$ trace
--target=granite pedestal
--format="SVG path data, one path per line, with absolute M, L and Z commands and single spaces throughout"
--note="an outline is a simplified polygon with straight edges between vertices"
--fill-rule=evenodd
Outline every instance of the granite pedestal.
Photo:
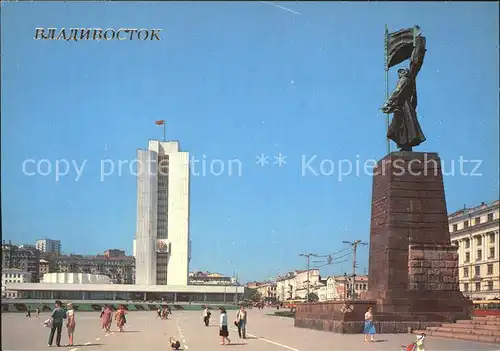
M 380 161 L 375 169 L 373 181 L 368 291 L 364 297 L 366 301 L 352 301 L 353 312 L 343 307 L 342 317 L 331 307 L 317 307 L 311 304 L 298 306 L 296 315 L 295 326 L 349 333 L 362 328 L 349 328 L 352 319 L 357 319 L 362 324 L 367 305 L 372 305 L 374 312 L 374 319 L 380 333 L 406 332 L 410 329 L 423 329 L 446 322 L 469 318 L 472 310 L 472 302 L 463 296 L 459 289 L 458 276 L 458 260 L 457 247 L 451 245 L 440 157 L 435 153 L 403 152 L 393 152 Z M 347 327 L 329 327 L 342 324 Z

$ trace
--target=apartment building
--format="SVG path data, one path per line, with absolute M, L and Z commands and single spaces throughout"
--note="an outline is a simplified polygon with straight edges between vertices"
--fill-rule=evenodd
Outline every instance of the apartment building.
M 40 239 L 36 241 L 36 247 L 40 252 L 45 253 L 52 253 L 57 255 L 61 255 L 61 241 L 59 240 L 55 240 L 46 238 L 44 239 Z
M 29 248 L 20 248 L 19 246 L 11 244 L 11 242 L 7 243 L 3 242 L 2 245 L 2 269 L 18 269 L 24 272 L 30 273 L 30 279 L 34 282 L 38 282 L 39 276 L 39 265 L 40 253 L 37 249 Z
M 500 244 L 499 227 L 500 222 L 499 213 L 499 200 L 488 204 L 484 202 L 477 206 L 462 209 L 451 214 L 448 218 L 451 244 L 458 246 L 459 262 L 459 282 L 461 291 L 472 300 L 500 298 Z

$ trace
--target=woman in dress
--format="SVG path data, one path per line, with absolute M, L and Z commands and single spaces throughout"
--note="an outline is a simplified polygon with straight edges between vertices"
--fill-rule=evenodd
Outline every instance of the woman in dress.
M 220 318 L 220 327 L 219 336 L 221 336 L 221 345 L 225 345 L 225 344 L 226 339 L 229 345 L 231 342 L 231 340 L 227 337 L 229 336 L 227 320 L 227 313 L 225 309 L 224 308 L 220 308 L 221 313 Z
M 110 306 L 105 306 L 105 307 L 102 313 L 101 322 L 101 326 L 103 330 L 105 330 L 106 333 L 110 332 L 110 329 L 112 321 L 112 310 Z
M 115 319 L 117 323 L 118 330 L 119 332 L 123 332 L 124 330 L 124 325 L 126 322 L 126 316 L 125 318 L 126 312 L 123 306 L 121 305 L 120 305 L 117 312 L 115 316 Z
M 72 303 L 68 303 L 67 306 L 68 310 L 67 311 L 67 325 L 66 323 L 68 333 L 69 341 L 68 346 L 73 346 L 74 344 L 74 339 L 73 341 L 75 326 L 76 328 L 75 314 Z
M 366 312 L 365 314 L 364 331 L 365 336 L 364 337 L 364 341 L 367 342 L 375 342 L 374 337 L 375 331 L 376 333 L 375 327 L 373 323 L 373 320 L 372 307 L 369 307 Z M 370 340 L 367 339 L 370 334 Z

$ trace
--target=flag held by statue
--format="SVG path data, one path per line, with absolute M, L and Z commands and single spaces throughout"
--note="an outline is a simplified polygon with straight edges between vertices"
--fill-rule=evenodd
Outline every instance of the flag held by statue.
M 423 41 L 425 47 L 425 37 L 421 37 L 421 31 L 419 27 L 415 26 L 416 27 L 401 30 L 393 33 L 388 34 L 387 41 L 387 56 L 386 58 L 387 68 L 390 68 L 410 58 L 412 55 L 413 50 L 417 42 Z

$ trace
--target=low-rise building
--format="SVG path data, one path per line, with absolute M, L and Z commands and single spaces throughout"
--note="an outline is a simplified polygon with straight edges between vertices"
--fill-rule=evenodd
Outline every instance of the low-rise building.
M 189 272 L 188 280 L 189 284 L 194 285 L 232 285 L 236 284 L 236 278 L 234 277 L 225 276 L 219 273 L 215 273 L 198 271 L 196 272 Z
M 368 290 L 368 275 L 363 275 L 355 276 L 354 283 L 351 276 L 343 275 L 337 276 L 331 276 L 327 278 L 327 300 L 339 300 L 348 299 L 352 297 L 357 298 L 362 298 L 364 293 Z
M 111 279 L 107 276 L 98 274 L 76 273 L 46 273 L 42 278 L 41 283 L 48 284 L 110 284 L 112 283 Z
M 43 275 L 49 273 L 50 271 L 50 262 L 44 259 L 40 259 L 39 262 L 39 277 L 43 277 Z
M 477 206 L 469 208 L 465 208 L 450 214 L 448 218 L 451 243 L 457 246 L 459 261 L 459 285 L 463 294 L 474 300 L 500 298 L 500 240 L 499 227 L 500 223 L 499 214 L 499 200 L 488 204 L 484 202 Z
M 18 292 L 14 290 L 10 290 L 9 287 L 12 284 L 31 283 L 32 279 L 32 273 L 20 269 L 12 268 L 6 268 L 2 270 L 2 299 L 9 299 L 18 297 Z
M 261 300 L 265 302 L 275 302 L 277 298 L 277 294 L 276 292 L 277 288 L 277 284 L 274 282 L 263 282 L 265 283 L 260 283 L 256 288 L 261 297 Z
M 276 278 L 276 283 L 277 299 L 280 301 L 284 301 L 296 299 L 307 299 L 307 291 L 314 292 L 316 286 L 321 286 L 320 280 L 321 280 L 319 269 L 312 269 L 310 270 L 298 270 L 290 272 Z

